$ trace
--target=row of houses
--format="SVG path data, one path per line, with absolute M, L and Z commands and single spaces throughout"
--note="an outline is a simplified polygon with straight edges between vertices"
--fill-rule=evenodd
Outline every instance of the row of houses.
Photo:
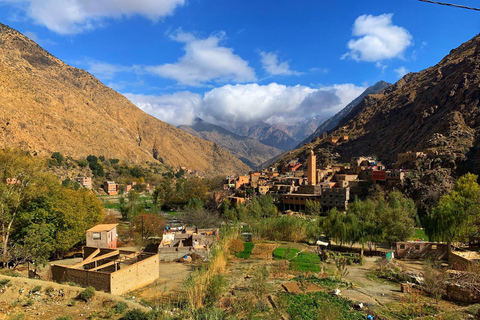
M 224 186 L 224 190 L 229 190 L 234 193 L 230 198 L 233 204 L 242 203 L 254 194 L 263 195 L 272 194 L 284 210 L 300 211 L 305 209 L 307 201 L 315 201 L 321 204 L 323 211 L 327 211 L 333 208 L 345 211 L 352 196 L 362 194 L 367 188 L 373 184 L 384 186 L 392 186 L 402 184 L 408 171 L 400 168 L 394 169 L 388 169 L 379 161 L 372 157 L 359 157 L 352 159 L 349 164 L 317 166 L 316 156 L 312 150 L 307 159 L 306 164 L 302 164 L 296 159 L 284 164 L 278 170 L 274 167 L 259 171 L 253 171 L 247 175 L 227 177 Z M 412 161 L 424 155 L 420 152 L 414 153 L 400 154 L 397 163 L 401 164 L 405 161 Z

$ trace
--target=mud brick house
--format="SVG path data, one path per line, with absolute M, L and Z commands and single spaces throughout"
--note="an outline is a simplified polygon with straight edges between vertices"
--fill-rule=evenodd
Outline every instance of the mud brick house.
M 90 177 L 75 177 L 74 180 L 79 183 L 82 187 L 89 189 L 92 189 L 92 178 Z
M 109 195 L 114 195 L 118 194 L 118 190 L 117 185 L 114 181 L 105 181 L 103 187 L 104 191 Z
M 399 258 L 414 259 L 420 259 L 431 258 L 440 260 L 441 259 L 447 259 L 447 244 L 443 243 L 429 242 L 409 241 L 404 242 L 396 242 L 396 252 L 395 257 Z
M 113 294 L 120 295 L 136 289 L 140 288 L 153 282 L 159 277 L 159 258 L 157 254 L 141 252 L 94 248 L 90 247 L 84 247 L 83 254 L 83 261 L 74 265 L 51 265 L 51 272 L 54 281 L 59 283 L 68 282 L 73 282 L 83 287 L 94 286 L 95 290 L 109 292 Z
M 117 238 L 118 240 L 117 231 L 117 224 L 101 224 L 96 226 L 86 231 L 86 243 L 87 247 L 104 248 L 114 249 L 117 248 Z

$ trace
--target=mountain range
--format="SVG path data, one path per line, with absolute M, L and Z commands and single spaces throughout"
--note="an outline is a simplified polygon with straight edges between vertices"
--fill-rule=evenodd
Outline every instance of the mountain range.
M 367 88 L 361 95 L 356 98 L 336 114 L 324 122 L 308 137 L 302 141 L 302 144 L 310 142 L 313 139 L 320 136 L 325 132 L 329 131 L 336 127 L 339 122 L 355 107 L 368 95 L 372 94 L 376 94 L 382 91 L 388 87 L 392 85 L 384 81 L 380 81 L 375 84 Z
M 351 157 L 366 155 L 376 156 L 389 165 L 394 163 L 398 153 L 409 151 L 427 151 L 435 155 L 421 170 L 436 167 L 444 167 L 459 173 L 469 171 L 479 173 L 480 167 L 480 35 L 453 50 L 436 65 L 417 73 L 409 73 L 393 85 L 376 94 L 368 95 L 343 118 L 325 139 L 317 139 L 310 143 L 290 152 L 278 161 L 277 166 L 294 158 L 305 158 L 311 148 L 320 155 L 317 160 L 324 163 L 331 161 L 349 161 Z M 328 141 L 331 136 L 348 136 L 349 140 L 343 143 L 333 144 Z
M 198 117 L 191 126 L 181 125 L 179 128 L 191 134 L 206 140 L 214 142 L 231 152 L 235 156 L 241 160 L 246 164 L 253 169 L 256 168 L 266 161 L 282 153 L 282 150 L 269 146 L 258 141 L 244 136 L 240 136 L 227 130 L 222 127 L 207 122 Z
M 48 156 L 57 151 L 65 155 L 80 158 L 91 154 L 108 158 L 117 158 L 134 163 L 150 161 L 158 161 L 174 167 L 181 166 L 197 170 L 209 175 L 239 173 L 248 171 L 249 167 L 215 143 L 203 140 L 155 118 L 143 112 L 120 94 L 107 87 L 86 71 L 69 66 L 43 49 L 34 42 L 6 25 L 0 24 L 0 146 L 5 147 L 19 147 L 36 155 Z

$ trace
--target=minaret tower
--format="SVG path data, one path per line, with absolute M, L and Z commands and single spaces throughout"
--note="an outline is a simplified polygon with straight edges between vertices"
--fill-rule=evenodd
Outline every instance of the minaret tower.
M 313 150 L 311 150 L 307 160 L 307 171 L 308 185 L 313 185 L 314 187 L 317 183 L 316 164 L 316 157 L 314 154 Z

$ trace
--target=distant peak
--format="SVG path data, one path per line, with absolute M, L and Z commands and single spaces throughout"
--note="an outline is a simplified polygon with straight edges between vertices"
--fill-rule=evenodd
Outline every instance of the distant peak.
M 195 123 L 201 123 L 205 121 L 201 118 L 199 116 L 198 118 L 197 116 L 194 120 Z

